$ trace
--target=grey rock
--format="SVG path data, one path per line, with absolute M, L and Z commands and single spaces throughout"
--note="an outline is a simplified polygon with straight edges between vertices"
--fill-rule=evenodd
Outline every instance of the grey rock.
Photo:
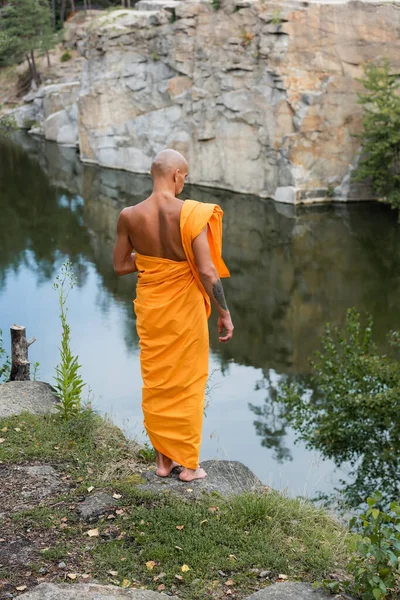
M 63 584 L 43 583 L 18 597 L 24 600 L 122 600 L 161 600 L 167 596 L 161 593 L 146 590 L 124 589 L 116 586 L 92 584 Z M 178 600 L 177 596 L 172 596 L 173 600 Z
M 53 467 L 46 465 L 36 465 L 32 466 L 10 466 L 9 469 L 13 475 L 21 475 L 25 482 L 25 486 L 20 492 L 20 497 L 26 501 L 36 500 L 36 501 L 51 495 L 62 492 L 67 487 L 64 483 L 60 481 L 58 474 Z M 20 505 L 18 509 L 23 509 Z
M 314 590 L 310 584 L 294 582 L 286 582 L 284 583 L 278 583 L 270 586 L 265 589 L 255 593 L 246 598 L 245 600 L 327 600 L 333 596 L 321 590 Z
M 66 563 L 63 561 L 62 561 L 58 564 L 58 568 L 63 569 L 66 567 Z
M 258 576 L 260 577 L 258 578 L 266 578 L 270 576 L 271 575 L 271 571 L 269 570 L 264 570 L 260 572 Z
M 208 476 L 203 480 L 199 480 L 186 483 L 179 480 L 179 469 L 175 469 L 169 478 L 163 479 L 158 478 L 153 470 L 142 474 L 143 478 L 147 479 L 146 483 L 139 485 L 138 488 L 147 491 L 160 494 L 167 492 L 183 497 L 189 500 L 193 498 L 198 498 L 205 494 L 216 493 L 224 497 L 236 495 L 243 492 L 256 491 L 263 491 L 265 488 L 257 477 L 243 464 L 237 461 L 221 461 L 212 460 L 203 462 L 201 466 L 206 470 Z
M 58 400 L 52 387 L 47 383 L 36 381 L 14 381 L 0 384 L 0 418 L 21 414 L 22 411 L 27 411 L 34 414 L 47 414 L 56 412 L 55 405 Z
M 116 500 L 111 496 L 103 492 L 97 492 L 89 496 L 82 502 L 77 506 L 77 510 L 80 515 L 83 519 L 88 520 L 94 519 L 103 513 L 106 509 L 114 507 L 118 504 Z
M 47 569 L 45 567 L 41 567 L 38 571 L 39 573 L 43 574 L 47 573 Z

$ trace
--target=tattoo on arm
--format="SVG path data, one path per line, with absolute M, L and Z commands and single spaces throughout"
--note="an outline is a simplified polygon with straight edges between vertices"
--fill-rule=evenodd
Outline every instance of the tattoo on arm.
M 219 279 L 213 283 L 213 289 L 212 287 L 214 297 L 216 301 L 223 310 L 228 310 L 228 309 L 224 293 L 223 287 L 220 279 Z

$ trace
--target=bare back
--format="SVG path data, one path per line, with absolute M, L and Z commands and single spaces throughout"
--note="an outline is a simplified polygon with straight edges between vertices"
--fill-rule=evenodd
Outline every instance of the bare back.
M 171 194 L 152 194 L 149 198 L 137 205 L 124 209 L 127 219 L 129 239 L 135 251 L 142 255 L 158 257 L 178 261 L 186 261 L 186 256 L 182 245 L 180 229 L 180 217 L 183 201 L 176 198 Z

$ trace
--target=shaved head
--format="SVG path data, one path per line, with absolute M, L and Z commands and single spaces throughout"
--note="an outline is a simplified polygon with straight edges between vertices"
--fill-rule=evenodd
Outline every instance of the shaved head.
M 177 170 L 184 174 L 188 173 L 188 164 L 185 158 L 178 152 L 172 149 L 166 149 L 157 154 L 152 164 L 151 173 L 153 179 L 160 178 L 166 178 L 173 177 Z

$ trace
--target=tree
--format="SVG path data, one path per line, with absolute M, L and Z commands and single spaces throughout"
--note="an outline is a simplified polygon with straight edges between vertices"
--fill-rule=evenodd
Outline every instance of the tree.
M 353 309 L 348 311 L 345 329 L 332 332 L 327 324 L 323 342 L 323 350 L 317 354 L 317 361 L 311 363 L 314 372 L 310 386 L 288 382 L 280 387 L 277 399 L 283 405 L 285 418 L 297 433 L 297 438 L 306 443 L 307 447 L 320 451 L 325 458 L 331 459 L 339 466 L 346 463 L 350 465 L 350 481 L 342 482 L 345 497 L 351 505 L 356 506 L 377 490 L 381 491 L 387 502 L 399 499 L 400 488 L 400 364 L 396 357 L 400 346 L 400 333 L 390 333 L 389 340 L 393 348 L 393 356 L 379 353 L 372 339 L 372 318 L 368 319 L 367 325 L 363 327 L 360 322 L 360 315 Z
M 379 64 L 367 64 L 364 69 L 365 78 L 357 80 L 364 86 L 364 91 L 358 95 L 358 102 L 363 107 L 362 126 L 362 131 L 359 136 L 362 148 L 362 157 L 359 165 L 354 174 L 354 179 L 370 181 L 373 189 L 379 198 L 396 208 L 400 208 L 400 97 L 399 92 L 400 82 L 397 74 L 392 73 L 390 61 L 386 59 Z
M 49 48 L 49 41 L 52 35 L 52 16 L 48 0 L 10 0 L 6 6 L 0 10 L 0 37 L 4 38 L 0 48 L 0 59 L 10 62 L 20 61 L 25 57 L 28 63 L 32 78 L 36 85 L 40 85 L 40 76 L 37 69 L 35 57 L 35 50 L 45 50 Z

